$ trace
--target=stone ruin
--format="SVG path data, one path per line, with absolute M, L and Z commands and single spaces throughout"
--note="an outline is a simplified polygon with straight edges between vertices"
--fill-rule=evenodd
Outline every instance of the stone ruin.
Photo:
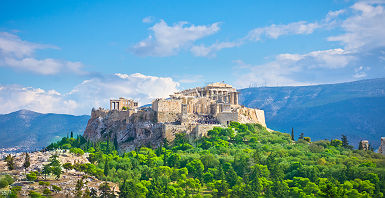
M 369 141 L 367 140 L 361 140 L 361 142 L 360 142 L 362 150 L 369 150 Z
M 385 137 L 381 137 L 381 144 L 378 150 L 378 151 L 380 154 L 385 155 Z
M 116 99 L 114 99 L 110 100 L 110 110 L 121 110 L 134 109 L 138 107 L 138 102 L 134 102 L 136 101 L 130 99 L 126 99 L 121 97 L 122 98 Z
M 175 93 L 168 98 L 158 98 L 153 101 L 151 107 L 139 107 L 135 101 L 122 98 L 110 101 L 110 110 L 106 110 L 101 108 L 92 110 L 84 135 L 88 140 L 95 141 L 117 138 L 120 148 L 124 150 L 133 150 L 135 147 L 144 145 L 149 146 L 156 146 L 162 143 L 164 139 L 172 142 L 176 133 L 185 133 L 190 139 L 199 138 L 207 135 L 207 131 L 211 130 L 216 126 L 225 126 L 234 121 L 242 123 L 257 123 L 266 127 L 264 110 L 249 108 L 239 105 L 238 100 L 239 92 L 230 85 L 222 83 L 213 83 L 203 87 L 199 87 L 182 91 Z

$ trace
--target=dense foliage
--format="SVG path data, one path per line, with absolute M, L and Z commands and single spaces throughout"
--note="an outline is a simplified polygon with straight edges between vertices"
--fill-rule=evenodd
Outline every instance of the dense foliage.
M 310 137 L 293 141 L 290 135 L 274 131 L 270 132 L 260 125 L 256 124 L 241 124 L 233 122 L 226 128 L 215 128 L 208 132 L 208 136 L 198 140 L 192 141 L 182 134 L 178 134 L 173 143 L 165 142 L 162 146 L 155 149 L 143 147 L 131 152 L 123 153 L 118 152 L 114 143 L 109 141 L 96 143 L 88 142 L 80 136 L 76 139 L 65 137 L 60 141 L 49 146 L 48 149 L 67 148 L 77 148 L 76 153 L 82 154 L 81 149 L 89 153 L 90 164 L 65 164 L 66 169 L 74 168 L 95 176 L 101 179 L 120 183 L 120 197 L 266 197 L 383 197 L 385 190 L 385 158 L 381 155 L 371 151 L 353 150 L 344 137 L 342 141 L 338 140 L 310 142 Z

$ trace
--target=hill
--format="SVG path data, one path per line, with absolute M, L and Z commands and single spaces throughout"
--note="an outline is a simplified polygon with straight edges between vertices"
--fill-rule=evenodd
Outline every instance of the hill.
M 272 129 L 284 132 L 290 132 L 293 126 L 297 136 L 302 132 L 316 140 L 328 138 L 340 138 L 342 133 L 347 135 L 351 144 L 356 147 L 361 139 L 367 139 L 376 149 L 380 143 L 380 137 L 385 135 L 385 78 L 381 78 L 344 83 L 293 87 L 261 87 L 240 89 L 240 103 L 248 107 L 265 109 L 267 126 Z
M 15 112 L 0 115 L 0 138 L 0 144 L 3 148 L 19 146 L 30 148 L 33 148 L 47 146 L 51 142 L 56 140 L 60 137 L 65 136 L 71 131 L 75 134 L 82 134 L 86 126 L 88 120 L 90 116 L 86 115 L 78 116 L 62 114 L 52 114 L 54 113 L 44 114 L 26 110 L 20 110 Z

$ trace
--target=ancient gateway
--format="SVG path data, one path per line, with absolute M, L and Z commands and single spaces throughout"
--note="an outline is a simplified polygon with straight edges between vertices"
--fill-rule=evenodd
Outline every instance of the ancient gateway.
M 238 100 L 239 92 L 230 85 L 222 83 L 213 83 L 203 87 L 199 87 L 175 93 L 168 98 L 160 98 L 153 101 L 151 107 L 138 107 L 138 103 L 132 100 L 121 98 L 117 100 L 110 100 L 110 110 L 106 110 L 101 108 L 92 110 L 91 117 L 85 130 L 84 135 L 88 140 L 95 141 L 108 139 L 112 140 L 116 138 L 122 150 L 131 150 L 138 146 L 156 146 L 162 143 L 164 139 L 172 141 L 177 133 L 186 133 L 189 138 L 198 138 L 206 135 L 209 130 L 216 126 L 224 126 L 228 124 L 232 121 L 236 121 L 242 123 L 258 123 L 266 127 L 264 114 L 264 110 L 249 108 L 239 105 Z

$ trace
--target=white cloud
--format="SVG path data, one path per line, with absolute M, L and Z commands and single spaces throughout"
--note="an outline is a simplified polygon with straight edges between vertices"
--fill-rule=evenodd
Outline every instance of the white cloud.
M 54 112 L 59 113 L 70 113 L 74 112 L 77 107 L 77 103 L 73 100 L 67 99 L 57 92 L 53 90 L 45 90 L 37 88 L 26 87 L 22 87 L 15 85 L 10 85 L 6 86 L 0 86 L 0 101 L 2 105 L 0 107 L 0 113 L 7 113 L 15 111 L 22 109 L 27 109 L 39 112 L 46 113 Z
M 366 51 L 377 48 L 385 46 L 385 15 L 384 0 L 381 5 L 377 2 L 370 1 L 366 2 L 363 2 L 359 2 L 354 4 L 351 8 L 353 15 L 349 17 L 344 20 L 341 27 L 346 32 L 337 36 L 332 36 L 327 39 L 330 41 L 334 41 L 341 42 L 345 46 L 344 49 L 357 52 L 362 51 Z
M 202 25 L 197 26 L 191 24 L 191 25 L 186 22 L 180 22 L 170 26 L 164 21 L 162 20 L 150 28 L 152 34 L 148 36 L 148 38 L 140 42 L 133 46 L 132 50 L 136 55 L 145 56 L 167 56 L 174 55 L 182 48 L 187 47 L 197 40 L 215 33 L 219 31 L 219 23 L 214 23 L 208 26 Z
M 247 36 L 248 39 L 258 41 L 262 39 L 262 37 L 270 38 L 272 39 L 276 39 L 281 36 L 283 35 L 296 34 L 310 34 L 314 32 L 314 30 L 321 27 L 321 25 L 316 22 L 315 23 L 311 23 L 304 21 L 298 21 L 300 22 L 289 23 L 291 24 L 279 25 L 273 24 L 270 26 L 261 28 L 257 28 L 250 31 Z
M 358 67 L 354 69 L 354 73 L 353 77 L 356 78 L 363 78 L 367 76 L 367 75 L 366 71 L 370 70 L 370 67 L 358 66 L 360 67 Z
M 131 98 L 137 100 L 141 105 L 150 103 L 153 99 L 161 97 L 167 97 L 174 92 L 178 90 L 179 83 L 168 77 L 162 77 L 148 76 L 137 73 L 135 74 L 117 74 L 101 77 L 97 77 L 84 81 L 76 86 L 68 93 L 60 93 L 54 90 L 45 90 L 37 88 L 23 87 L 11 85 L 0 86 L 0 101 L 2 105 L 0 107 L 0 113 L 7 113 L 22 109 L 27 109 L 39 112 L 48 113 L 50 112 L 55 113 L 84 114 L 89 114 L 93 107 L 102 107 L 109 108 L 109 99 L 122 97 Z
M 81 68 L 83 65 L 79 62 L 64 61 L 50 58 L 41 59 L 37 59 L 34 55 L 35 51 L 39 49 L 45 49 L 49 48 L 54 49 L 58 49 L 57 47 L 53 46 L 33 43 L 22 40 L 16 35 L 4 32 L 0 33 L 0 66 L 15 68 L 16 69 L 29 71 L 40 74 L 46 75 L 50 75 L 65 71 L 80 74 L 86 73 L 81 70 Z
M 150 16 L 148 16 L 142 19 L 143 24 L 144 23 L 152 23 L 154 21 L 154 17 Z
M 238 46 L 239 46 L 243 43 L 239 42 L 217 42 L 207 47 L 204 45 L 198 45 L 194 46 L 189 50 L 196 56 L 204 56 L 211 57 L 215 56 L 215 53 L 220 50 L 226 48 L 232 48 Z
M 233 61 L 238 65 L 235 69 L 239 73 L 237 77 L 239 80 L 235 82 L 238 87 L 247 87 L 252 84 L 262 86 L 288 86 L 286 85 L 294 86 L 310 84 L 315 79 L 309 79 L 305 81 L 295 80 L 298 79 L 298 75 L 304 75 L 304 73 L 316 73 L 320 70 L 340 69 L 349 65 L 356 58 L 342 49 L 337 48 L 337 49 L 314 51 L 304 54 L 279 54 L 270 62 L 260 65 L 255 65 L 245 64 L 242 60 Z

